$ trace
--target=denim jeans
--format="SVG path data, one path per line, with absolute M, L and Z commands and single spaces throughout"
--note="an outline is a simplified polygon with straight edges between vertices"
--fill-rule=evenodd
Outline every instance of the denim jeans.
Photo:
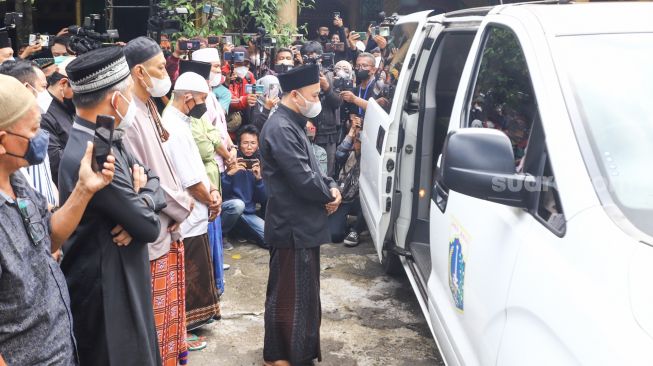
M 254 240 L 257 245 L 265 248 L 264 239 L 264 220 L 255 214 L 250 214 L 244 213 L 245 205 L 243 201 L 239 199 L 233 199 L 222 202 L 222 212 L 221 216 L 222 220 L 222 227 L 224 235 L 237 233 L 240 234 L 246 238 Z
M 358 198 L 350 202 L 343 202 L 336 211 L 328 217 L 328 224 L 331 236 L 332 243 L 341 243 L 348 234 L 349 233 L 347 219 L 347 215 L 356 215 L 357 217 L 356 222 L 350 230 L 357 232 L 359 234 L 366 229 L 365 219 L 364 219 L 360 205 L 360 201 Z
M 222 221 L 222 230 L 225 235 L 231 231 L 234 227 L 243 213 L 245 208 L 245 205 L 243 201 L 239 199 L 232 199 L 223 202 L 222 205 L 221 219 Z

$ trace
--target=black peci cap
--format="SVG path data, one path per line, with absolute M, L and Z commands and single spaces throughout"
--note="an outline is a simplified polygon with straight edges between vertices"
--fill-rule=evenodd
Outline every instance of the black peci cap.
M 125 79 L 130 75 L 130 71 L 121 47 L 115 46 L 111 46 L 94 50 L 81 55 L 71 62 L 65 69 L 74 92 L 81 94 L 90 93 L 111 87 L 119 83 Z
M 186 72 L 194 72 L 208 80 L 210 79 L 210 74 L 212 65 L 210 63 L 195 61 L 181 60 L 179 67 L 179 75 L 180 75 Z
M 299 89 L 303 87 L 319 83 L 319 66 L 314 64 L 306 65 L 291 69 L 285 73 L 278 75 L 281 88 L 284 92 L 288 92 Z

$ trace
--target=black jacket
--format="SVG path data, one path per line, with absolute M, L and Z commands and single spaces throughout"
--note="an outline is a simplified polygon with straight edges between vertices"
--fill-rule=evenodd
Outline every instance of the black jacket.
M 266 121 L 262 132 L 260 148 L 262 159 L 262 168 L 268 199 L 265 220 L 265 243 L 274 248 L 313 248 L 331 241 L 327 223 L 327 214 L 325 205 L 333 200 L 330 189 L 338 186 L 332 179 L 322 175 L 305 132 L 306 118 L 280 103 L 279 109 Z
M 47 131 L 49 134 L 48 157 L 49 155 L 51 174 L 55 185 L 58 185 L 58 172 L 61 159 L 63 155 L 64 149 L 68 140 L 73 121 L 75 110 L 69 111 L 64 104 L 53 97 L 52 102 L 46 113 L 42 115 L 41 128 Z
M 338 143 L 340 120 L 340 115 L 339 108 L 343 102 L 339 95 L 333 90 L 333 80 L 332 73 L 328 72 L 326 75 L 330 88 L 326 92 L 322 91 L 320 93 L 320 98 L 322 105 L 322 111 L 315 119 L 315 124 L 317 128 L 315 143 L 320 144 Z
M 94 195 L 85 211 L 78 227 L 64 246 L 64 258 L 60 266 L 65 275 L 70 295 L 74 329 L 81 365 L 160 365 L 161 361 L 158 349 L 152 303 L 148 249 L 147 243 L 155 241 L 159 234 L 160 222 L 157 212 L 166 207 L 165 199 L 157 177 L 147 169 L 148 183 L 137 194 L 133 188 L 133 180 L 129 168 L 136 164 L 142 165 L 124 148 L 121 141 L 117 140 L 112 143 L 113 154 L 116 158 L 114 179 L 111 184 Z M 79 164 L 88 142 L 94 139 L 94 124 L 76 117 L 61 163 L 59 173 L 60 200 L 63 204 L 70 195 L 78 179 Z M 119 224 L 134 238 L 128 246 L 119 246 L 112 242 L 111 229 Z

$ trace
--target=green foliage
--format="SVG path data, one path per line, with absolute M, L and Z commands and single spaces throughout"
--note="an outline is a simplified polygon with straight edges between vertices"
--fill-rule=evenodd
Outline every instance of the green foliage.
M 218 0 L 210 1 L 188 0 L 165 0 L 164 3 L 167 8 L 171 9 L 184 6 L 189 12 L 188 16 L 177 16 L 183 25 L 180 33 L 174 35 L 173 38 L 184 37 L 188 38 L 197 37 L 205 37 L 209 35 L 218 35 L 226 33 L 237 33 L 242 35 L 248 31 L 260 27 L 265 28 L 271 36 L 277 39 L 277 44 L 285 46 L 291 43 L 291 35 L 297 33 L 298 29 L 292 25 L 284 24 L 279 24 L 278 9 L 290 0 Z M 208 20 L 202 12 L 203 5 L 210 3 L 223 9 L 223 15 Z M 313 8 L 316 0 L 298 0 L 298 12 L 303 8 Z

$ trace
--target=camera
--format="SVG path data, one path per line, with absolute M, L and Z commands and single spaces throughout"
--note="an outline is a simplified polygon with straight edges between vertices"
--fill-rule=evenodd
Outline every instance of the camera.
M 152 14 L 148 21 L 148 30 L 152 33 L 162 33 L 169 34 L 176 33 L 181 31 L 181 22 L 180 17 L 184 16 L 188 16 L 189 12 L 187 8 L 183 7 L 169 8 L 161 4 L 156 4 L 152 6 Z
M 344 52 L 345 50 L 345 46 L 343 42 L 337 42 L 333 43 L 326 43 L 325 48 L 325 52 Z
M 223 9 L 219 7 L 211 5 L 212 4 L 204 4 L 202 11 L 204 14 L 208 14 L 210 16 L 221 16 L 223 11 Z
M 207 39 L 208 44 L 211 45 L 219 44 L 220 42 L 220 37 L 216 36 L 208 36 Z
M 332 71 L 334 67 L 335 61 L 335 54 L 331 52 L 326 52 L 328 53 L 324 53 L 321 57 L 321 70 L 327 70 Z
M 180 42 L 179 43 L 180 50 L 187 51 L 195 51 L 200 49 L 201 48 L 201 44 L 200 40 L 194 39 L 192 40 Z
M 335 77 L 333 86 L 336 93 L 339 93 L 343 91 L 350 91 L 354 90 L 353 81 L 353 80 L 346 78 L 336 78 Z
M 390 35 L 390 28 L 386 26 L 376 26 L 372 28 L 372 36 L 378 36 L 389 37 Z
M 4 21 L 5 29 L 9 29 L 14 28 L 18 25 L 22 24 L 23 17 L 23 13 L 19 12 L 9 12 L 5 14 Z

